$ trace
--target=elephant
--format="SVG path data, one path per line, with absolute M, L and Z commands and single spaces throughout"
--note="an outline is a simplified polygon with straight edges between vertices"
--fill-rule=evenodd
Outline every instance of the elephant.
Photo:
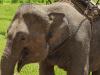
M 17 69 L 19 73 L 23 67 L 24 66 L 27 64 L 34 63 L 39 63 L 39 75 L 55 75 L 54 70 L 54 65 L 56 65 L 62 68 L 66 71 L 67 71 L 68 75 L 88 75 L 91 70 L 93 73 L 93 75 L 100 75 L 100 59 L 99 55 L 100 53 L 99 48 L 100 50 L 100 44 L 99 40 L 100 36 L 100 17 L 96 18 L 91 24 L 91 22 L 87 17 L 82 14 L 70 4 L 65 2 L 58 2 L 48 5 L 26 4 L 21 6 L 17 11 L 8 29 L 7 34 L 7 40 L 5 48 L 3 55 L 1 59 L 1 67 L 0 65 L 1 71 L 1 75 L 14 75 L 14 70 L 16 63 L 17 65 Z

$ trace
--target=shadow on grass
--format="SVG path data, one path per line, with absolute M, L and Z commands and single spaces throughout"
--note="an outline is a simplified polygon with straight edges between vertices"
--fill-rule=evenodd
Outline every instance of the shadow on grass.
M 4 32 L 0 32 L 0 36 L 1 35 L 5 36 L 6 33 Z

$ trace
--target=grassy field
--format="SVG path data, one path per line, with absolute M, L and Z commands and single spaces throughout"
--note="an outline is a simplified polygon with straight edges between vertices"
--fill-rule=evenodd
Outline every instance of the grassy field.
M 14 15 L 16 11 L 16 10 L 20 4 L 4 4 L 2 5 L 1 3 L 0 8 L 0 58 L 2 54 L 5 46 L 6 38 L 6 32 L 8 27 L 10 23 L 12 18 Z M 15 75 L 19 75 L 19 74 L 22 75 L 30 75 L 34 74 L 35 75 L 39 75 L 38 72 L 38 64 L 28 64 L 30 65 L 26 65 L 22 70 L 21 73 L 18 74 L 17 72 L 15 69 Z M 59 69 L 56 67 L 55 66 L 56 75 L 65 75 L 65 72 L 63 70 Z

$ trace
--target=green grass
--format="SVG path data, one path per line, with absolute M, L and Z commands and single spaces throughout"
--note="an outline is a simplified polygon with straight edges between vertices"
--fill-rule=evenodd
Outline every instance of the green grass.
M 98 0 L 92 0 L 96 3 Z M 99 0 L 99 4 L 100 4 L 100 0 Z
M 6 41 L 6 33 L 8 26 L 9 26 L 12 19 L 16 11 L 16 10 L 20 4 L 4 4 L 2 5 L 1 3 L 0 8 L 0 57 L 1 59 L 2 54 L 3 53 Z M 17 73 L 16 69 L 15 71 L 15 75 L 39 75 L 38 68 L 39 70 L 38 64 L 31 64 L 24 66 L 21 72 L 19 73 Z M 55 67 L 55 71 L 56 75 L 65 75 L 65 72 L 61 69 L 60 69 L 57 67 Z
M 4 5 L 0 5 L 0 56 L 1 56 L 4 49 L 6 40 L 6 35 L 5 37 L 7 29 L 10 23 L 12 18 L 15 13 L 16 9 L 18 6 L 18 4 L 14 5 L 10 5 L 9 3 L 9 5 L 5 4 Z

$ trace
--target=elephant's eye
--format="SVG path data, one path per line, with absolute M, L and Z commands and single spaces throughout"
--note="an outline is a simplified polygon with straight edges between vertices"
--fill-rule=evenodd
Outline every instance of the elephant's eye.
M 26 35 L 24 33 L 18 32 L 16 36 L 17 36 L 17 38 L 21 41 L 25 41 L 26 39 Z
M 22 38 L 20 39 L 24 41 L 26 38 L 24 37 L 20 37 Z
M 9 40 L 12 40 L 13 38 L 14 37 L 10 34 L 8 34 L 7 37 Z

